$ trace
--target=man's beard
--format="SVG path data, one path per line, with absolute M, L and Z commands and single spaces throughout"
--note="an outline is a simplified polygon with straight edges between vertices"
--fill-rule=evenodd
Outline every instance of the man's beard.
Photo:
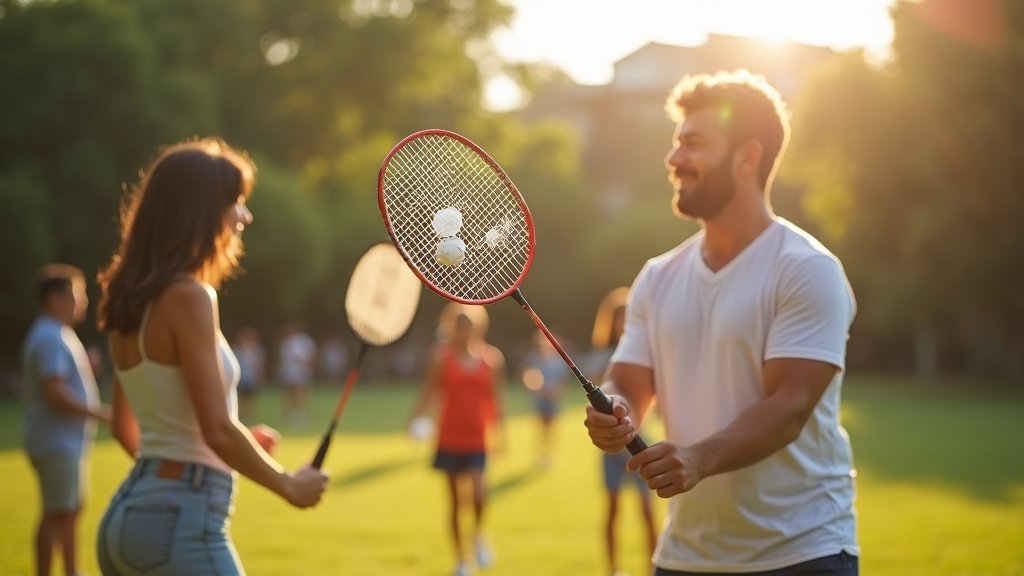
M 705 178 L 693 184 L 693 189 L 687 193 L 676 189 L 673 199 L 673 209 L 676 215 L 682 218 L 692 218 L 706 220 L 713 218 L 719 214 L 735 194 L 735 186 L 731 172 L 730 154 L 727 154 L 718 164 L 706 172 Z

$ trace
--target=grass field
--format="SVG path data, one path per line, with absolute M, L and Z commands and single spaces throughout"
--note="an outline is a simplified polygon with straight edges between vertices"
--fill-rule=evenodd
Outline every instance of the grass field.
M 853 379 L 847 383 L 843 415 L 853 443 L 858 471 L 858 504 L 863 574 L 878 576 L 1024 575 L 1024 395 L 981 386 L 935 387 L 895 380 Z M 431 446 L 413 443 L 399 430 L 412 403 L 412 387 L 364 382 L 352 397 L 326 465 L 333 472 L 329 493 L 319 508 L 300 512 L 244 479 L 231 531 L 250 576 L 303 574 L 377 576 L 402 574 L 440 576 L 450 572 L 451 554 L 444 527 L 443 480 L 428 467 Z M 485 573 L 495 576 L 601 574 L 604 570 L 600 535 L 603 503 L 596 449 L 589 445 L 582 426 L 582 394 L 572 394 L 558 426 L 558 458 L 546 472 L 534 468 L 534 423 L 522 390 L 509 389 L 508 450 L 493 460 L 488 472 L 493 497 L 487 525 L 498 556 L 496 565 Z M 28 463 L 18 447 L 18 405 L 0 404 L 0 576 L 30 574 L 30 539 L 37 512 L 37 492 Z M 81 526 L 86 570 L 97 574 L 93 544 L 98 517 L 130 462 L 111 441 L 103 436 L 94 452 L 91 501 Z M 289 432 L 277 455 L 289 468 L 310 459 L 337 395 L 337 389 L 321 388 L 316 392 L 313 425 L 305 433 Z M 626 567 L 634 576 L 644 573 L 646 561 L 638 532 L 639 517 L 634 494 L 626 492 L 621 523 Z M 261 397 L 260 417 L 272 425 L 278 422 L 278 397 L 270 390 Z

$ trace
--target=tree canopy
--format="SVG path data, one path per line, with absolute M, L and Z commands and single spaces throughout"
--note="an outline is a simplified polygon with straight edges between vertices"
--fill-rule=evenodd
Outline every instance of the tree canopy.
M 1021 289 L 1019 267 L 1024 251 L 1024 197 L 1019 184 L 1024 175 L 1024 157 L 1015 140 L 1024 120 L 1024 101 L 1019 94 L 1024 81 L 1024 11 L 1019 3 L 1001 3 L 1000 33 L 987 33 L 978 44 L 936 27 L 921 5 L 902 3 L 894 11 L 896 34 L 893 63 L 880 70 L 869 68 L 857 54 L 849 57 L 808 91 L 808 100 L 795 112 L 799 122 L 785 176 L 806 183 L 808 190 L 804 203 L 844 261 L 861 303 L 861 334 L 879 344 L 872 353 L 883 356 L 894 341 L 904 358 L 915 350 L 919 370 L 957 369 L 1000 374 L 1024 373 L 1024 293 Z

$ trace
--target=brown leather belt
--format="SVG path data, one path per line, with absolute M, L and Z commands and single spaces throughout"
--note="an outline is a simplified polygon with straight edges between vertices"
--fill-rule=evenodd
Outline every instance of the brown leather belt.
M 158 463 L 156 471 L 156 476 L 160 478 L 169 479 L 183 479 L 187 468 L 186 463 L 171 460 L 161 459 Z
M 206 467 L 197 463 L 183 462 L 167 459 L 153 458 L 141 463 L 141 468 L 138 469 L 139 473 L 144 473 L 147 469 L 152 474 L 161 479 L 180 480 L 190 483 L 197 488 L 202 485 L 206 470 Z

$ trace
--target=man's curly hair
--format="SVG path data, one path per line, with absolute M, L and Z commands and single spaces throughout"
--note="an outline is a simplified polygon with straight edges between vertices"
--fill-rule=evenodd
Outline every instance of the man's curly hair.
M 742 70 L 685 76 L 673 89 L 666 103 L 666 110 L 674 121 L 681 121 L 689 113 L 708 108 L 717 109 L 720 126 L 725 133 L 731 150 L 747 141 L 756 140 L 762 145 L 764 151 L 759 172 L 762 186 L 767 187 L 777 162 L 788 141 L 790 128 L 786 106 L 779 93 L 764 77 Z

